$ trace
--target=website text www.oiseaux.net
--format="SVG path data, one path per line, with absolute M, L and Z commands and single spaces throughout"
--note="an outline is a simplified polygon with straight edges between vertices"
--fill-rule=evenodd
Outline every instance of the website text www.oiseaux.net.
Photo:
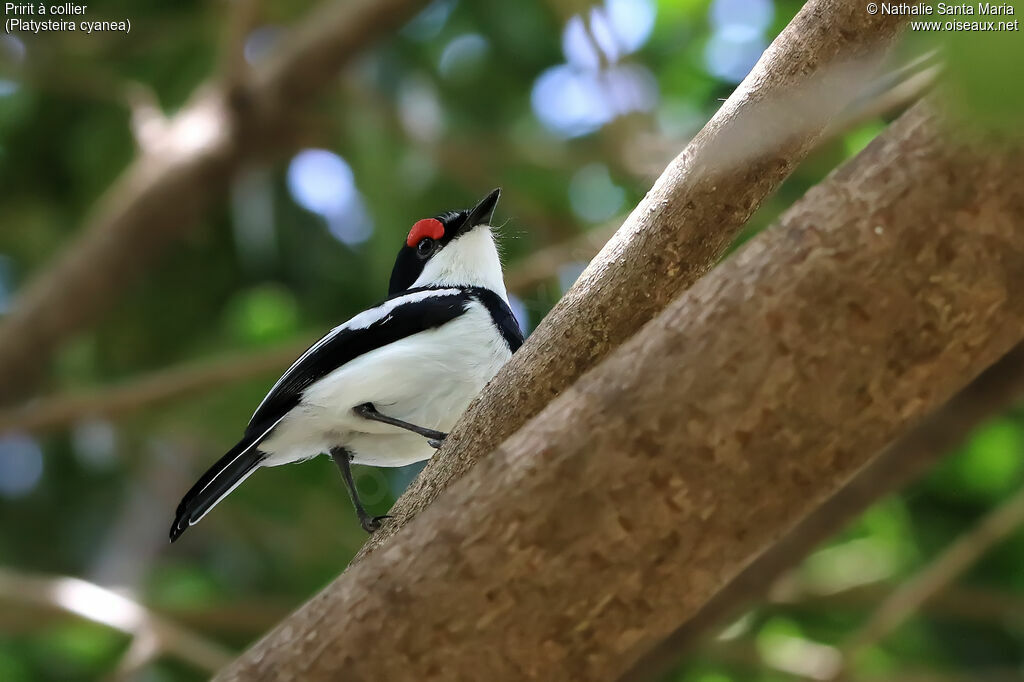
M 910 21 L 910 26 L 912 31 L 1020 31 L 1020 20 L 1011 18 L 1015 13 L 1014 5 L 1009 3 L 992 3 L 986 2 L 953 4 L 940 2 L 934 5 L 925 3 L 889 2 L 869 2 L 866 10 L 871 14 L 896 15 L 906 15 L 930 18 Z

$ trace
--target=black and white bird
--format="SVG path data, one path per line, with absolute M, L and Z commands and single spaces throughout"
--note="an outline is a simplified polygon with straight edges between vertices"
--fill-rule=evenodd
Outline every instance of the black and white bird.
M 351 475 L 351 463 L 397 467 L 429 458 L 470 402 L 521 345 L 523 336 L 509 306 L 500 263 L 490 224 L 500 191 L 496 189 L 471 210 L 450 212 L 415 222 L 398 254 L 390 280 L 388 299 L 336 327 L 311 346 L 277 381 L 255 411 L 240 441 L 199 479 L 179 504 L 170 533 L 172 543 L 259 468 L 304 460 L 328 452 L 341 471 L 363 528 L 373 533 L 382 518 L 368 515 L 360 501 Z

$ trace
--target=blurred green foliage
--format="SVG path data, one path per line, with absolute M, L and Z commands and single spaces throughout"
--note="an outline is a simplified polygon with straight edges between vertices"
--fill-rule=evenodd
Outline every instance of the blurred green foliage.
M 302 139 L 339 155 L 350 169 L 357 202 L 330 218 L 301 206 L 290 183 L 289 157 L 252 168 L 213 211 L 120 298 L 111 313 L 62 349 L 45 388 L 50 393 L 128 382 L 150 371 L 311 338 L 382 297 L 396 248 L 414 219 L 469 204 L 494 186 L 502 186 L 503 251 L 511 267 L 537 249 L 563 241 L 632 209 L 660 170 L 735 87 L 708 58 L 723 37 L 715 12 L 755 32 L 737 49 L 758 52 L 798 11 L 799 1 L 636 0 L 654 12 L 654 25 L 637 49 L 617 57 L 622 64 L 643 66 L 657 95 L 652 104 L 569 139 L 543 124 L 531 95 L 540 76 L 565 61 L 565 21 L 581 8 L 559 0 L 518 2 L 437 0 L 409 26 L 359 59 L 317 105 Z M 173 548 L 164 539 L 176 500 L 200 472 L 232 443 L 275 376 L 271 373 L 140 411 L 114 423 L 83 422 L 41 437 L 43 475 L 29 486 L 0 496 L 0 563 L 24 572 L 70 575 L 129 589 L 142 601 L 170 614 L 262 605 L 291 609 L 336 575 L 364 540 L 333 465 L 325 459 L 258 473 Z M 89 5 L 91 18 L 132 17 L 131 35 L 0 35 L 0 307 L 80 232 L 96 202 L 136 155 L 130 112 L 120 94 L 123 83 L 140 83 L 170 115 L 217 66 L 228 5 L 196 2 L 99 0 Z M 805 562 L 797 573 L 806 585 L 823 593 L 874 584 L 894 585 L 912 574 L 1024 483 L 1024 412 L 1017 411 L 990 421 L 917 486 L 880 503 Z M 734 638 L 683 661 L 668 679 L 690 682 L 791 679 L 765 663 L 810 644 L 837 645 L 857 627 L 874 604 L 852 606 L 759 605 L 734 627 Z M 918 616 L 857 658 L 854 672 L 865 679 L 920 665 L 945 670 L 1024 666 L 1024 620 L 963 623 Z M 104 627 L 68 619 L 16 622 L 0 621 L 0 682 L 99 680 L 114 668 L 130 641 Z M 944 46 L 949 72 L 948 89 L 972 121 L 1020 128 L 1024 47 L 1019 33 L 909 35 L 913 49 Z M 740 242 L 757 233 L 836 166 L 865 147 L 888 123 L 879 117 L 845 132 L 820 147 L 758 211 Z M 964 580 L 967 585 L 1024 597 L 1024 534 L 1018 533 L 985 557 Z M 418 469 L 360 471 L 360 485 L 374 512 L 384 513 Z M 247 619 L 230 627 L 199 619 L 194 629 L 233 648 L 243 647 L 271 623 Z M 549 282 L 519 294 L 530 327 L 536 325 L 567 285 L 553 272 Z M 314 3 L 259 2 L 259 28 L 269 36 L 305 13 Z M 171 682 L 203 679 L 202 673 L 165 656 L 144 670 L 143 680 Z M 646 134 L 659 140 L 654 152 L 626 154 Z M 366 241 L 338 239 L 367 221 L 373 232 Z M 562 280 L 579 270 L 569 263 Z
M 1024 105 L 1024 88 L 1008 86 L 1021 83 L 1024 78 L 1024 37 L 1019 26 L 1024 10 L 1024 3 L 1015 2 L 982 3 L 1010 7 L 1013 14 L 959 17 L 949 19 L 991 21 L 1008 23 L 1017 22 L 1017 30 L 997 30 L 980 33 L 968 31 L 951 31 L 940 34 L 940 47 L 946 54 L 957 55 L 948 62 L 951 99 L 957 104 L 963 119 L 987 127 L 1021 136 L 1020 120 Z

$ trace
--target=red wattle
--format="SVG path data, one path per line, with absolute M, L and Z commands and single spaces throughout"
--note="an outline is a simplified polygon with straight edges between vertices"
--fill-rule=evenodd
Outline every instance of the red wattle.
M 409 247 L 413 247 L 426 236 L 436 240 L 444 236 L 444 226 L 439 220 L 432 218 L 419 220 L 415 223 L 409 233 L 406 242 Z

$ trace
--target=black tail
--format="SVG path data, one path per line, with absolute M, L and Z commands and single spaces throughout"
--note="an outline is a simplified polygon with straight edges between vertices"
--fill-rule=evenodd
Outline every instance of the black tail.
M 247 436 L 207 470 L 186 494 L 177 508 L 175 519 L 170 529 L 170 542 L 176 541 L 186 529 L 197 522 L 256 469 L 265 456 L 257 447 L 260 440 Z

